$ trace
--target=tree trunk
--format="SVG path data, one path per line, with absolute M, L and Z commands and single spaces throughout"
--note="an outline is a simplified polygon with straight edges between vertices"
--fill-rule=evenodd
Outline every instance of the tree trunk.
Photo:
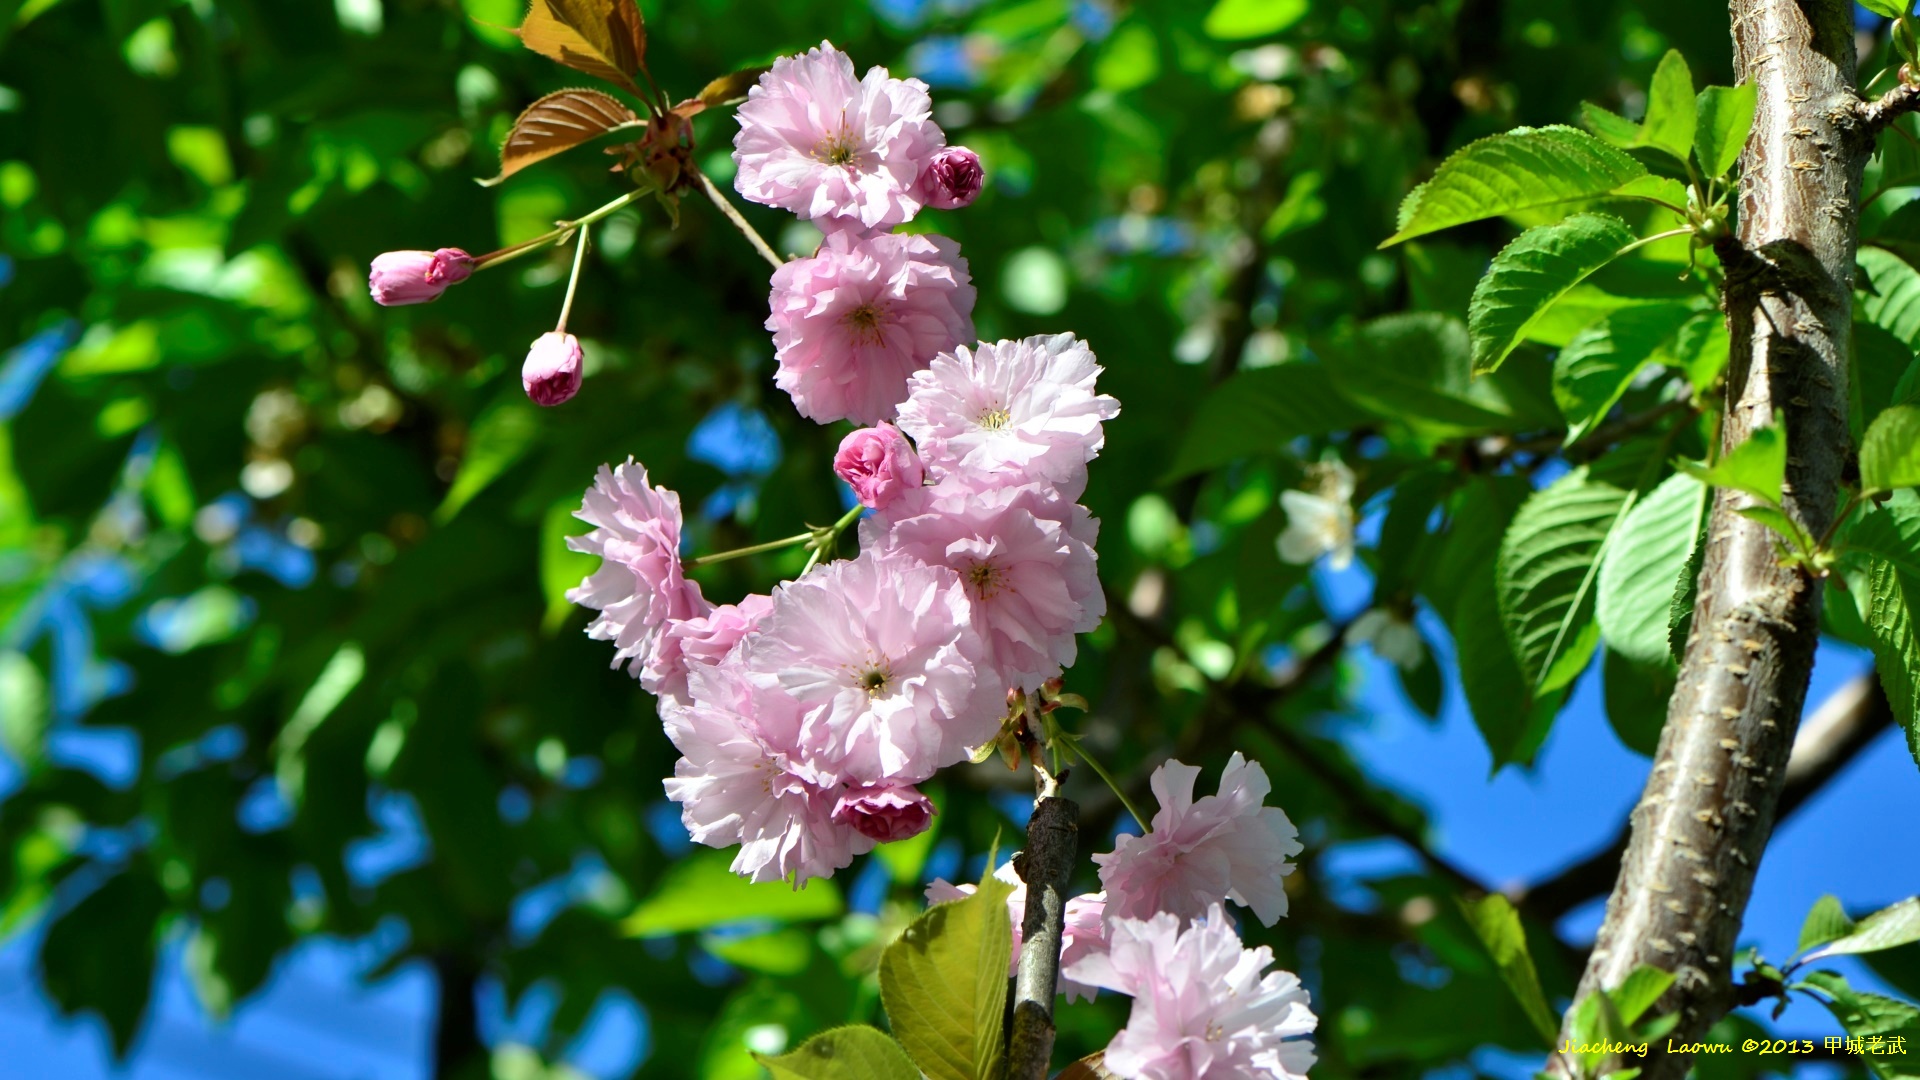
M 1731 954 L 1778 802 L 1818 640 L 1821 584 L 1804 571 L 1780 566 L 1775 534 L 1736 513 L 1754 499 L 1721 489 L 1715 497 L 1690 636 L 1651 775 L 1632 817 L 1632 836 L 1577 997 L 1616 987 L 1642 964 L 1673 972 L 1675 981 L 1654 1011 L 1680 1015 L 1670 1042 L 1693 1043 L 1731 1007 Z M 1783 412 L 1788 439 L 1785 508 L 1815 538 L 1830 524 L 1849 443 L 1846 406 L 1858 191 L 1872 136 L 1858 113 L 1851 4 L 1840 0 L 1732 0 L 1735 70 L 1741 81 L 1758 84 L 1757 118 L 1741 159 L 1737 238 L 1716 245 L 1726 272 L 1723 304 L 1732 341 L 1720 442 L 1724 454 Z M 1688 1068 L 1687 1054 L 1662 1055 L 1665 1039 L 1644 1062 L 1644 1080 L 1678 1080 Z M 1574 1062 L 1556 1052 L 1549 1066 L 1562 1076 L 1577 1073 Z
M 491 1074 L 490 1057 L 479 1035 L 476 997 L 477 971 L 467 957 L 442 953 L 433 957 L 437 996 L 433 1049 L 433 1080 L 487 1080 Z

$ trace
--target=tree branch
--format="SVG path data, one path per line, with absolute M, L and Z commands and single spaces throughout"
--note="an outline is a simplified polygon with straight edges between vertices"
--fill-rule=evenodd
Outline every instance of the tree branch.
M 1860 102 L 1855 109 L 1860 121 L 1868 132 L 1876 133 L 1903 115 L 1920 110 L 1920 85 L 1909 83 L 1902 79 L 1898 85 L 1875 100 Z
M 1786 770 L 1786 780 L 1776 814 L 1776 821 L 1785 819 L 1820 790 L 1893 722 L 1893 714 L 1876 677 L 1871 671 L 1843 685 L 1802 722 Z M 1606 894 L 1615 879 L 1630 837 L 1631 823 L 1627 821 L 1607 846 L 1521 893 L 1515 900 L 1528 914 L 1551 924 L 1581 904 Z
M 1026 848 L 1014 858 L 1014 868 L 1028 888 L 1022 922 L 1022 944 L 1017 962 L 1006 1080 L 1047 1080 L 1055 1031 L 1051 1017 L 1056 994 L 1063 941 L 1064 904 L 1077 849 L 1078 805 L 1058 796 L 1058 780 L 1044 769 L 1035 754 L 1033 763 L 1036 785 L 1036 802 L 1028 824 Z
M 1714 497 L 1693 625 L 1652 771 L 1632 818 L 1633 832 L 1576 999 L 1619 986 L 1634 969 L 1646 964 L 1674 973 L 1675 981 L 1654 1010 L 1678 1018 L 1670 1037 L 1682 1044 L 1696 1042 L 1730 1005 L 1732 952 L 1762 850 L 1771 831 L 1818 639 L 1821 583 L 1802 570 L 1780 565 L 1772 532 L 1738 513 L 1755 504 L 1751 496 L 1723 488 Z M 1759 87 L 1755 125 L 1741 158 L 1738 237 L 1717 245 L 1728 273 L 1723 303 L 1732 342 L 1720 447 L 1729 452 L 1783 412 L 1788 445 L 1784 508 L 1810 534 L 1822 535 L 1832 519 L 1848 442 L 1846 403 L 1858 189 L 1871 141 L 1857 112 L 1851 6 L 1843 0 L 1731 0 L 1735 71 Z M 1691 1056 L 1673 1053 L 1646 1061 L 1643 1080 L 1680 1080 Z M 1578 1064 L 1556 1052 L 1547 1065 L 1556 1076 L 1578 1075 Z

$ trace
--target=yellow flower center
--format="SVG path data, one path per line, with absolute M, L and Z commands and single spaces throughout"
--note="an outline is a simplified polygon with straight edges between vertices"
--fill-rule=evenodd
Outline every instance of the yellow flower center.
M 883 334 L 881 326 L 885 314 L 884 309 L 869 301 L 849 311 L 843 317 L 843 321 L 848 327 L 855 343 L 864 346 L 877 346 L 882 344 Z
M 985 411 L 979 416 L 977 422 L 982 429 L 998 431 L 1006 427 L 1011 423 L 1010 413 L 1004 408 L 996 407 Z

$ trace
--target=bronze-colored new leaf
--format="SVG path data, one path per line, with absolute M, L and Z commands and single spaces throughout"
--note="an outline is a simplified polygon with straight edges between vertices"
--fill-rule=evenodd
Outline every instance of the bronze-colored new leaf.
M 634 0 L 532 0 L 526 19 L 516 33 L 528 48 L 572 68 L 606 80 L 648 100 L 632 77 L 644 69 L 646 35 L 643 20 Z
M 485 187 L 497 184 L 524 167 L 573 148 L 602 134 L 627 128 L 643 126 L 644 122 L 623 102 L 607 93 L 589 89 L 566 89 L 549 94 L 537 100 L 517 118 L 502 148 L 500 174 L 481 182 Z
M 691 117 L 711 107 L 718 107 L 744 100 L 750 90 L 771 67 L 763 65 L 739 70 L 712 80 L 694 97 L 682 101 L 675 105 L 672 111 L 684 117 Z
M 1098 1051 L 1071 1063 L 1055 1080 L 1117 1080 L 1117 1076 L 1104 1066 L 1104 1051 Z

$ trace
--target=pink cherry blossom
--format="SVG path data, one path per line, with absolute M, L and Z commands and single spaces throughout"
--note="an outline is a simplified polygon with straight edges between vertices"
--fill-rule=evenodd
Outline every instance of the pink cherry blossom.
M 1104 915 L 1105 896 L 1102 892 L 1069 898 L 1063 908 L 1062 973 L 1057 990 L 1070 1002 L 1081 999 L 1092 1000 L 1096 987 L 1065 977 L 1064 968 L 1084 957 L 1105 951 L 1106 933 Z M 1012 930 L 1012 958 L 1009 975 L 1017 973 L 1018 957 L 1023 941 L 1023 924 L 1027 892 L 1026 886 L 1009 861 L 996 870 L 994 877 L 1015 887 L 1007 901 Z M 974 884 L 952 884 L 942 879 L 937 879 L 926 888 L 927 901 L 934 904 L 960 899 L 977 891 Z
M 640 680 L 644 689 L 659 696 L 684 698 L 687 692 L 687 673 L 691 667 L 717 664 L 730 654 L 738 642 L 757 629 L 771 610 L 771 597 L 761 594 L 750 594 L 735 605 L 719 605 L 702 616 L 672 621 L 663 630 L 654 654 L 642 669 Z
M 834 822 L 848 826 L 877 842 L 890 842 L 908 839 L 927 830 L 936 811 L 930 799 L 910 785 L 878 784 L 847 789 L 838 798 L 832 815 Z
M 902 223 L 915 215 L 923 202 L 914 190 L 924 164 L 944 147 L 945 135 L 932 120 L 928 86 L 916 79 L 895 79 L 877 65 L 856 82 L 852 59 L 826 42 L 802 55 L 778 58 L 736 111 L 741 129 L 734 139 L 735 188 L 750 201 L 785 208 L 806 219 L 837 219 L 870 230 Z
M 1123 1080 L 1302 1080 L 1316 1059 L 1309 1036 L 1318 1025 L 1306 991 L 1292 972 L 1267 970 L 1274 963 L 1270 948 L 1246 949 L 1220 905 L 1215 904 L 1184 931 L 1179 917 L 1165 911 L 1145 920 L 1122 917 L 1109 922 L 1107 949 L 1067 963 L 1061 974 L 1081 982 L 1131 995 L 1134 999 L 1129 1021 L 1106 1048 L 1104 1065 Z
M 860 235 L 838 230 L 828 233 L 814 256 L 786 263 L 773 273 L 767 329 L 772 330 L 778 365 L 775 383 L 792 396 L 799 413 L 822 424 L 846 418 L 868 425 L 891 418 L 908 393 L 907 378 L 942 352 L 974 337 L 971 315 L 977 295 L 957 243 L 940 235 Z
M 806 714 L 802 735 L 810 763 L 854 782 L 917 783 L 943 767 L 966 759 L 969 749 L 994 737 L 1004 703 L 999 689 L 976 688 L 984 646 L 971 620 L 966 591 L 952 570 L 864 550 L 858 558 L 830 563 L 774 590 L 772 610 L 762 629 L 742 646 L 743 662 L 754 678 L 783 688 Z
M 663 487 L 650 486 L 645 467 L 631 459 L 612 470 L 603 464 L 575 516 L 595 526 L 586 536 L 567 538 L 568 548 L 602 557 L 601 567 L 565 595 L 568 600 L 600 612 L 586 629 L 590 638 L 615 642 L 615 668 L 630 662 L 637 677 L 651 661 L 661 632 L 669 621 L 704 616 L 712 607 L 701 596 L 698 584 L 684 579 L 679 550 L 682 516 L 678 494 Z
M 956 348 L 911 377 L 909 399 L 900 407 L 900 426 L 917 441 L 929 462 L 968 474 L 983 484 L 1017 484 L 1029 479 L 1049 481 L 1072 500 L 1084 489 L 1087 463 L 1097 456 L 1104 443 L 1102 422 L 1118 415 L 1119 402 L 1093 388 L 1101 369 L 1090 349 L 1070 333 Z
M 581 385 L 583 365 L 583 352 L 577 339 L 571 334 L 555 331 L 544 334 L 533 342 L 522 368 L 523 388 L 531 400 L 542 406 L 553 406 L 561 404 L 575 396 Z
M 1120 836 L 1112 853 L 1093 855 L 1109 900 L 1108 913 L 1115 918 L 1145 918 L 1164 911 L 1185 920 L 1200 917 L 1211 905 L 1230 899 L 1251 909 L 1268 927 L 1287 912 L 1288 902 L 1282 879 L 1295 869 L 1286 859 L 1302 851 L 1296 828 L 1281 809 L 1261 805 L 1272 788 L 1263 768 L 1235 751 L 1222 774 L 1218 794 L 1195 800 L 1192 793 L 1201 769 L 1170 760 L 1154 771 L 1150 783 L 1160 807 L 1146 836 Z
M 412 250 L 387 252 L 376 257 L 370 265 L 369 286 L 371 297 L 384 307 L 423 303 L 438 299 L 449 286 L 466 280 L 474 268 L 474 258 L 459 248 L 442 248 L 432 252 Z
M 834 459 L 834 469 L 837 475 L 851 487 L 862 504 L 873 509 L 884 509 L 896 502 L 903 493 L 924 486 L 926 474 L 918 454 L 899 429 L 884 421 L 873 427 L 857 429 L 842 439 Z
M 939 209 L 958 209 L 971 204 L 979 194 L 983 185 L 984 174 L 978 155 L 967 147 L 951 146 L 934 155 L 921 171 L 915 191 L 916 196 L 926 205 Z
M 1105 614 L 1105 597 L 1098 579 L 1094 546 L 1099 524 L 1084 507 L 1071 504 L 1040 485 L 970 492 L 965 484 L 945 481 L 905 508 L 919 512 L 896 517 L 877 515 L 862 523 L 863 545 L 951 568 L 965 584 L 975 626 L 988 644 L 989 665 L 998 676 L 996 687 L 1032 690 L 1073 662 L 1077 652 L 1075 635 L 1093 630 Z
M 798 752 L 802 717 L 799 705 L 777 687 L 757 685 L 743 671 L 736 656 L 720 664 L 690 670 L 687 699 L 662 699 L 661 714 L 666 733 L 683 755 L 665 786 L 669 799 L 682 805 L 682 819 L 694 841 L 716 848 L 741 845 L 731 868 L 758 883 L 792 879 L 796 887 L 811 877 L 827 877 L 873 847 L 874 840 L 833 817 L 841 789 L 834 779 L 807 768 Z

